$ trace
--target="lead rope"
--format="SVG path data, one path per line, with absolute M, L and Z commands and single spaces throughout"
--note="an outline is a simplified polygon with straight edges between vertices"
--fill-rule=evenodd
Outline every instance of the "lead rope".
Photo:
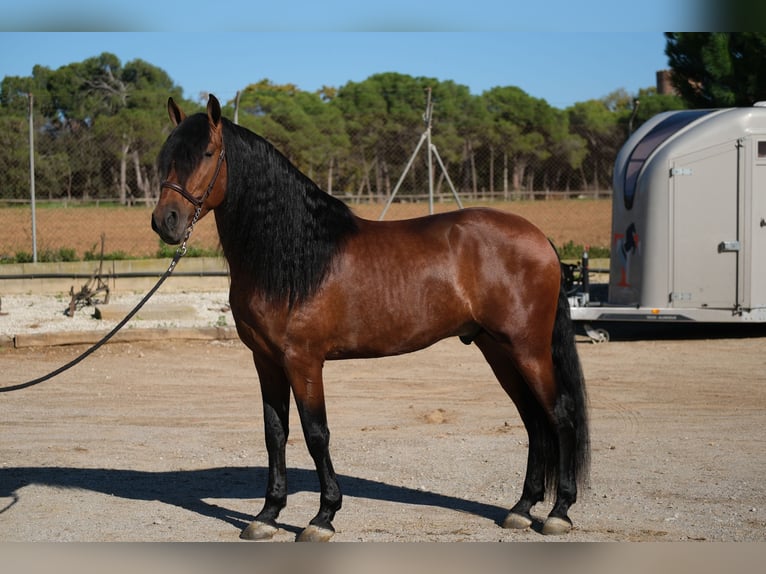
M 195 225 L 200 217 L 202 206 L 198 205 L 196 209 L 194 216 L 186 232 L 183 242 L 176 252 L 169 266 L 155 285 L 127 315 L 110 331 L 100 340 L 77 357 L 59 368 L 43 376 L 27 382 L 10 386 L 0 387 L 0 393 L 10 392 L 27 388 L 41 383 L 51 379 L 77 365 L 111 339 L 144 305 L 153 295 L 173 272 L 179 260 L 185 255 L 187 250 L 186 246 Z

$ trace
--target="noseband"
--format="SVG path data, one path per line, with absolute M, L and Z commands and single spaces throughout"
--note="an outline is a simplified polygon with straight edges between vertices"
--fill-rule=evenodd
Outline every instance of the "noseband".
M 179 193 L 182 197 L 194 205 L 198 212 L 200 211 L 206 199 L 212 191 L 220 171 L 225 155 L 225 148 L 222 147 L 219 155 L 214 173 L 210 182 L 205 192 L 200 199 L 193 195 L 183 186 L 178 183 L 165 180 L 161 183 L 161 188 L 168 188 Z

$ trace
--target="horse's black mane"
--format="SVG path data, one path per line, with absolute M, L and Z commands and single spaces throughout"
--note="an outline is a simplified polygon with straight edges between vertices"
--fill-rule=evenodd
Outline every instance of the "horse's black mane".
M 266 140 L 250 131 L 222 118 L 228 182 L 224 201 L 216 210 L 216 220 L 222 248 L 232 270 L 246 274 L 256 287 L 270 300 L 288 300 L 292 304 L 311 296 L 318 289 L 331 266 L 335 255 L 345 238 L 356 230 L 356 219 L 344 203 L 323 191 Z M 208 119 L 206 114 L 194 114 L 180 124 L 167 141 L 160 155 L 160 174 L 166 174 L 172 159 L 181 184 L 192 173 L 208 142 Z

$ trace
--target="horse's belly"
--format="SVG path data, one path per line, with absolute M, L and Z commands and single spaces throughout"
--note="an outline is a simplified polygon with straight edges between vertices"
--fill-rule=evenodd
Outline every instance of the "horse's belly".
M 427 347 L 442 339 L 453 336 L 470 334 L 476 327 L 464 304 L 455 297 L 449 298 L 442 295 L 431 298 L 420 296 L 404 297 L 395 301 L 388 301 L 388 305 L 377 304 L 368 300 L 357 305 L 349 305 L 343 317 L 339 316 L 328 358 L 361 358 L 386 356 L 407 353 Z

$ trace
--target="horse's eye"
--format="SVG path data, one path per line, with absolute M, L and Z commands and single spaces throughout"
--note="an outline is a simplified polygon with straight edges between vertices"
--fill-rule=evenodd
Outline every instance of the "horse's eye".
M 204 156 L 207 157 L 212 157 L 214 155 L 213 151 L 207 150 L 204 152 Z

